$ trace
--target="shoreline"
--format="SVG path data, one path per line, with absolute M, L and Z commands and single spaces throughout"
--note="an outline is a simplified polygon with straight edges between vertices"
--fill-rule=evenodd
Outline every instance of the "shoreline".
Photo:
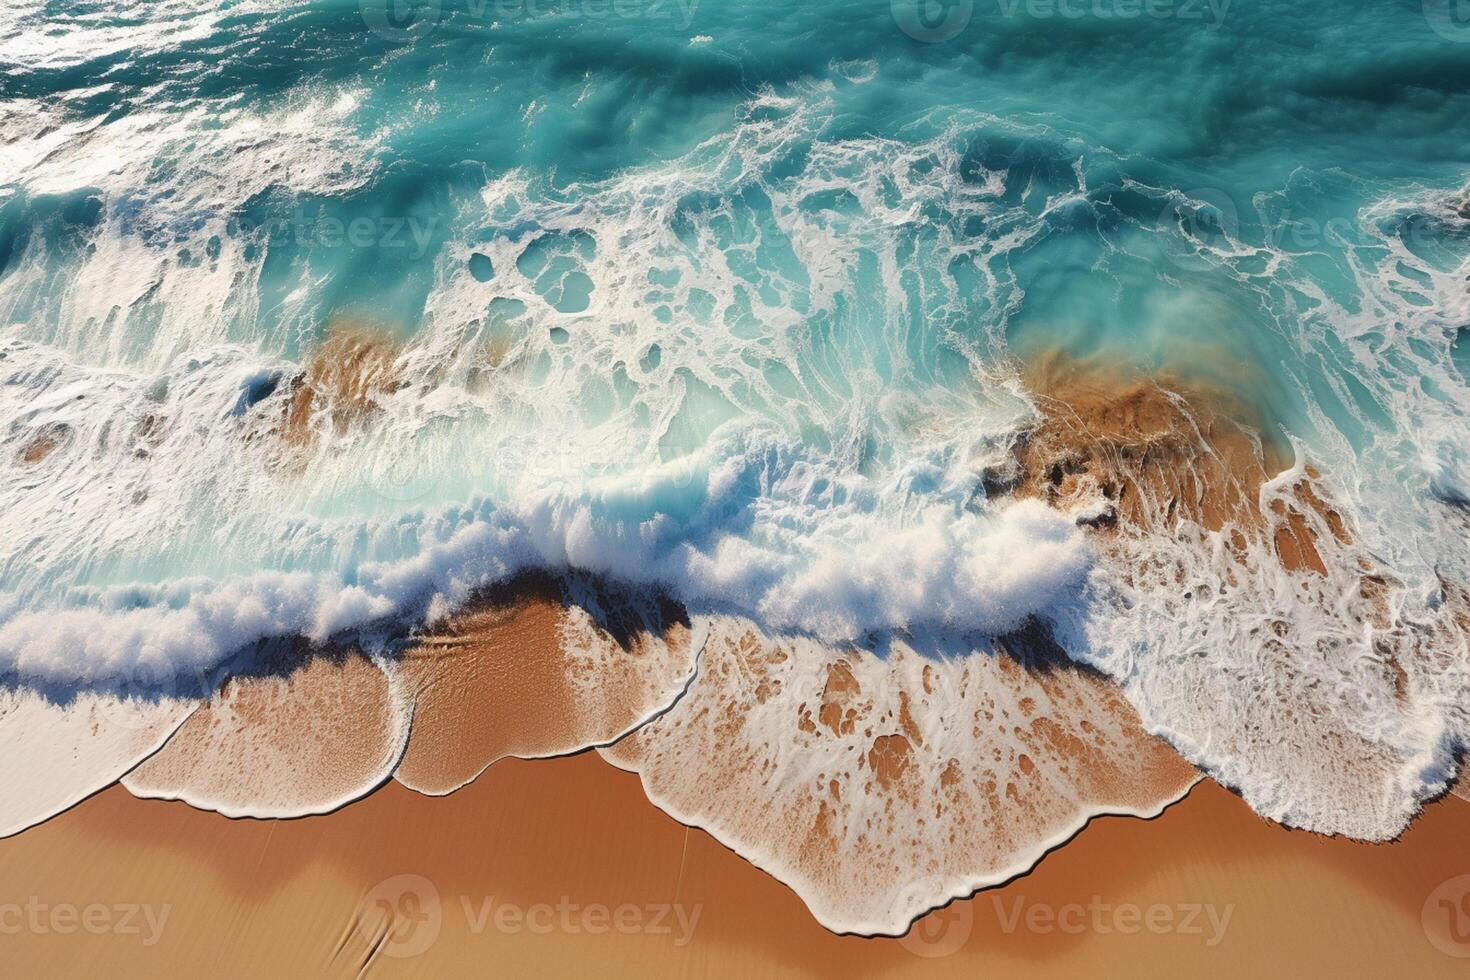
M 977 969 L 1002 969 L 1006 975 L 1052 975 L 1080 968 L 1156 976 L 1229 963 L 1240 976 L 1261 969 L 1413 969 L 1421 976 L 1457 976 L 1464 963 L 1437 948 L 1420 919 L 1436 886 L 1470 872 L 1470 855 L 1457 845 L 1470 830 L 1470 805 L 1450 794 L 1428 807 L 1395 844 L 1366 844 L 1284 829 L 1255 816 L 1243 801 L 1208 780 L 1153 819 L 1100 816 L 1024 875 L 926 915 L 901 940 L 837 935 L 822 929 L 793 892 L 702 832 L 679 824 L 646 801 L 637 779 L 586 753 L 550 760 L 503 760 L 455 795 L 427 798 L 392 782 L 336 813 L 285 820 L 231 819 L 177 802 L 139 800 L 115 785 L 19 837 L 0 842 L 1 909 L 36 907 L 150 906 L 160 928 L 153 943 L 144 912 L 133 914 L 138 932 L 20 931 L 0 938 L 8 964 L 71 973 L 105 956 L 112 967 L 241 976 L 268 968 L 324 971 L 332 975 L 433 976 L 490 959 L 504 966 L 557 972 L 597 965 L 610 975 L 738 974 L 758 969 L 782 976 L 828 976 L 859 969 L 891 975 L 973 975 Z M 382 909 L 401 917 L 390 927 Z
M 1065 651 L 1040 622 L 957 658 L 929 659 L 897 642 L 880 655 L 765 635 L 744 619 L 713 617 L 696 628 L 683 608 L 595 581 L 521 576 L 415 638 L 396 659 L 309 657 L 280 676 L 236 677 L 187 719 L 162 748 L 116 767 L 115 784 L 49 822 L 72 828 L 102 810 L 126 828 L 162 815 L 129 808 L 120 795 L 181 801 L 239 819 L 230 830 L 166 817 L 180 841 L 203 835 L 266 852 L 275 839 L 340 833 L 349 844 L 385 840 L 394 854 L 420 834 L 438 839 L 424 871 L 390 869 L 355 851 L 320 869 L 311 850 L 298 854 L 299 873 L 254 888 L 259 873 L 192 851 L 170 887 L 205 875 L 213 886 L 205 905 L 252 917 L 301 877 L 334 908 L 353 911 L 332 952 L 335 959 L 361 939 L 363 965 L 399 948 L 428 895 L 476 893 L 446 854 L 483 855 L 485 830 L 465 808 L 511 781 L 508 799 L 539 813 L 535 833 L 559 826 L 559 847 L 584 846 L 598 813 L 615 806 L 639 839 L 670 819 L 683 835 L 675 894 L 692 834 L 725 852 L 745 870 L 722 870 L 711 908 L 775 902 L 755 881 L 768 881 L 798 906 L 790 915 L 837 939 L 930 952 L 946 933 L 935 924 L 993 911 L 1008 949 L 1018 920 L 1000 915 L 999 896 L 1028 894 L 1040 869 L 1071 853 L 1107 878 L 1110 857 L 1088 842 L 1121 818 L 1152 828 L 1182 802 L 1205 797 L 1207 835 L 1251 833 L 1219 813 L 1257 800 L 1221 789 L 1161 738 L 1108 676 Z M 1310 466 L 1281 472 L 1248 427 L 1144 379 L 1102 379 L 1052 363 L 1051 409 L 1014 447 L 1014 467 L 999 494 L 1040 499 L 1086 526 L 1097 545 L 1127 559 L 1128 533 L 1178 534 L 1175 509 L 1202 530 L 1227 531 L 1233 560 L 1244 562 L 1248 545 L 1299 578 L 1328 577 L 1321 560 L 1353 542 L 1342 516 L 1311 488 L 1318 475 Z M 572 882 L 639 875 L 613 843 L 588 855 Z M 1103 897 L 1070 894 L 1044 914 L 1071 922 Z M 1266 511 L 1262 487 L 1292 477 L 1291 506 Z M 124 849 L 177 857 L 147 826 Z M 1463 829 L 1463 801 L 1449 794 L 1432 811 Z M 1338 917 L 1378 915 L 1375 898 L 1334 909 Z M 378 895 L 405 874 L 419 882 L 408 897 Z M 633 780 L 614 786 L 596 769 L 598 758 Z M 568 826 L 556 806 L 564 797 L 584 823 Z M 490 835 L 514 843 L 527 831 L 492 827 Z M 257 818 L 292 818 L 259 837 Z M 796 945 L 826 944 L 794 925 Z M 1232 886 L 1208 873 L 1204 895 Z M 1199 851 L 1185 848 L 1176 860 L 1192 868 Z M 422 809 L 432 797 L 450 809 L 441 814 Z M 27 853 L 38 825 L 10 853 Z M 298 937 L 310 949 L 320 933 Z

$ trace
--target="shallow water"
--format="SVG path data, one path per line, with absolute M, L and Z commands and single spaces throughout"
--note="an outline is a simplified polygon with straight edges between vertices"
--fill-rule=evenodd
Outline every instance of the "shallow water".
M 148 692 L 214 667 L 251 642 L 295 633 L 387 652 L 406 632 L 520 570 L 576 568 L 669 591 L 696 615 L 735 614 L 769 632 L 879 648 L 896 633 L 946 655 L 1040 619 L 1075 656 L 1119 681 L 1148 726 L 1276 819 L 1367 836 L 1391 834 L 1444 779 L 1467 734 L 1464 630 L 1433 631 L 1469 574 L 1466 372 L 1470 31 L 1430 0 L 1334 6 L 1294 2 L 1060 5 L 1004 0 L 938 5 L 676 1 L 166 2 L 0 4 L 0 440 L 0 669 L 13 684 Z M 1037 415 L 1017 361 L 1056 350 L 1221 385 L 1249 404 L 1268 438 L 1320 472 L 1353 536 L 1309 586 L 1259 554 L 1244 585 L 1232 580 L 1216 535 L 1130 541 L 1127 560 L 1172 562 L 1173 573 L 1133 578 L 1064 511 L 987 492 L 985 476 Z M 368 380 L 313 374 L 312 354 L 344 335 L 380 352 Z M 1357 584 L 1366 562 L 1390 582 L 1387 617 L 1368 623 Z M 1293 623 L 1291 665 L 1264 662 L 1258 627 L 1273 618 Z M 1344 737 L 1374 765 L 1323 757 Z M 1262 736 L 1253 704 L 1286 705 Z M 1290 708 L 1323 693 L 1302 722 Z M 1385 657 L 1408 677 L 1397 693 Z

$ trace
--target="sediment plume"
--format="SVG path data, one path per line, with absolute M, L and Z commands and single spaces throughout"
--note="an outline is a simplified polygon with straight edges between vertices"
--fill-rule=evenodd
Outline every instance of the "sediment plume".
M 310 443 L 316 434 L 340 434 L 369 415 L 376 407 L 378 400 L 395 390 L 400 381 L 397 365 L 398 351 L 392 338 L 381 330 L 352 323 L 338 322 L 329 327 L 322 342 L 313 352 L 302 374 L 295 380 L 282 423 L 282 438 L 288 445 L 300 447 Z

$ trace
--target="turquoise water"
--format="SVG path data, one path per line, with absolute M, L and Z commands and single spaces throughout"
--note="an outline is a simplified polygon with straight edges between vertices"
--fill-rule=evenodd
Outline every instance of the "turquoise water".
M 1271 436 L 1326 474 L 1368 552 L 1395 575 L 1403 631 L 1441 608 L 1443 580 L 1466 581 L 1467 256 L 1470 252 L 1470 30 L 1434 1 L 1182 3 L 759 3 L 728 0 L 67 3 L 0 5 L 0 438 L 16 460 L 40 433 L 55 437 L 51 454 L 0 475 L 0 667 L 18 680 L 81 685 L 208 666 L 258 638 L 293 632 L 382 643 L 520 568 L 574 566 L 668 589 L 696 610 L 732 610 L 770 628 L 851 643 L 894 631 L 997 635 L 1034 617 L 1085 627 L 1077 652 L 1129 683 L 1180 648 L 1243 657 L 1243 623 L 1271 601 L 1305 624 L 1288 584 L 1192 607 L 1173 594 L 1103 602 L 1109 571 L 1066 514 L 987 499 L 980 475 L 1033 415 L 1014 360 L 1058 347 L 1230 385 L 1263 414 Z M 396 385 L 307 464 L 282 462 L 277 426 L 311 350 L 344 325 L 393 338 Z M 1419 763 L 1456 743 L 1460 667 L 1424 666 L 1423 698 L 1387 739 Z M 1227 769 L 1156 693 L 1128 692 L 1201 763 Z M 1399 788 L 1410 803 L 1443 780 L 1434 767 Z M 1343 643 L 1368 642 L 1328 616 L 1311 622 Z

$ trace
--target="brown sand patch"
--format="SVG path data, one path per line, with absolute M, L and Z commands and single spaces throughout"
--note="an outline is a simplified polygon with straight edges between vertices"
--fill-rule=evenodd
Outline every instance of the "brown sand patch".
M 1327 526 L 1336 542 L 1346 545 L 1351 538 L 1342 515 L 1328 503 L 1317 472 L 1309 466 L 1287 495 L 1271 500 L 1268 516 L 1260 509 L 1261 486 L 1290 465 L 1290 447 L 1270 437 L 1256 413 L 1229 392 L 1165 375 L 1144 378 L 1124 375 L 1107 365 L 1074 361 L 1054 353 L 1029 364 L 1024 375 L 1042 410 L 1042 419 L 1016 447 L 1021 476 L 1017 492 L 1063 506 L 1101 497 L 1102 513 L 1088 522 L 1104 533 L 1120 520 L 1146 532 L 1168 532 L 1184 519 L 1215 533 L 1230 526 L 1234 552 L 1243 553 L 1247 537 L 1269 536 L 1281 564 L 1289 571 L 1310 570 L 1325 576 L 1327 569 L 1319 550 L 1320 526 Z
M 615 771 L 591 755 L 537 762 L 506 761 L 463 792 L 430 800 L 392 785 L 333 815 L 290 821 L 232 821 L 176 803 L 137 800 L 114 787 L 41 827 L 0 843 L 0 872 L 12 901 L 72 905 L 140 903 L 170 910 L 154 943 L 143 915 L 138 933 L 27 931 L 5 936 L 2 956 L 11 975 L 141 975 L 438 977 L 481 974 L 488 964 L 509 975 L 643 977 L 946 977 L 1392 975 L 1459 978 L 1464 966 L 1431 943 L 1421 920 L 1428 897 L 1442 881 L 1470 872 L 1470 805 L 1452 798 L 1435 805 L 1394 845 L 1367 845 L 1292 832 L 1260 820 L 1237 798 L 1207 782 L 1154 821 L 1101 817 L 1027 876 L 927 916 L 904 940 L 835 936 L 816 925 L 794 894 L 704 834 L 679 825 L 646 802 L 635 777 Z M 615 928 L 612 910 L 633 905 L 647 927 L 656 909 L 678 904 L 695 927 L 687 934 L 672 911 L 664 915 L 669 931 Z M 374 901 L 386 894 L 410 914 L 391 937 L 374 935 Z M 1127 907 L 1164 910 L 1176 927 L 1157 932 L 1116 912 Z M 500 906 L 524 911 L 550 905 L 552 929 L 531 929 L 524 916 L 494 919 Z M 1082 929 L 1063 929 L 1046 915 L 1080 910 Z M 430 885 L 416 906 L 404 890 Z M 609 910 L 606 919 L 581 917 L 596 906 Z M 575 932 L 564 927 L 558 905 L 567 907 Z M 1107 909 L 1099 929 L 1089 908 Z M 1212 926 L 1229 912 L 1218 940 Z
M 71 433 L 70 427 L 63 424 L 45 426 L 28 441 L 20 452 L 20 460 L 23 464 L 32 465 L 40 463 L 65 442 Z
M 1042 420 L 1016 448 L 1023 475 L 1019 493 L 1061 503 L 1070 501 L 1084 491 L 1100 491 L 1117 505 L 1120 518 L 1135 526 L 1151 526 L 1184 516 L 1217 531 L 1227 522 L 1252 524 L 1258 487 L 1287 464 L 1281 448 L 1261 442 L 1254 429 L 1233 420 L 1251 416 L 1222 391 L 1192 391 L 1177 380 L 1123 375 L 1108 365 L 1074 361 L 1053 353 L 1028 365 L 1023 377 L 1042 410 Z
M 328 811 L 365 793 L 388 778 L 408 736 L 408 714 L 383 671 L 360 655 L 335 659 L 318 655 L 287 676 L 232 678 L 210 702 L 194 713 L 160 750 L 122 780 L 135 795 L 181 800 L 230 815 L 287 816 Z
M 329 327 L 321 345 L 313 352 L 302 375 L 296 381 L 283 420 L 282 437 L 289 445 L 300 446 L 309 443 L 324 421 L 331 433 L 340 434 L 372 412 L 380 398 L 396 390 L 401 380 L 397 365 L 398 350 L 391 337 L 381 331 L 354 324 L 336 323 Z
M 912 764 L 912 748 L 909 742 L 904 736 L 897 734 L 879 735 L 874 741 L 867 757 L 868 765 L 878 785 L 884 790 L 892 790 Z
M 415 704 L 412 737 L 396 775 L 405 784 L 431 795 L 452 792 L 501 758 L 560 755 L 611 740 L 674 698 L 693 668 L 690 633 L 680 614 L 650 603 L 611 610 L 612 622 L 601 626 L 557 582 L 529 578 L 480 603 L 424 637 L 404 654 L 397 668 Z M 610 607 L 610 593 L 603 592 L 599 608 Z
M 861 687 L 853 676 L 851 667 L 846 661 L 836 660 L 828 665 L 826 683 L 822 691 L 819 719 L 834 735 L 852 734 L 857 714 L 856 700 L 861 693 Z

